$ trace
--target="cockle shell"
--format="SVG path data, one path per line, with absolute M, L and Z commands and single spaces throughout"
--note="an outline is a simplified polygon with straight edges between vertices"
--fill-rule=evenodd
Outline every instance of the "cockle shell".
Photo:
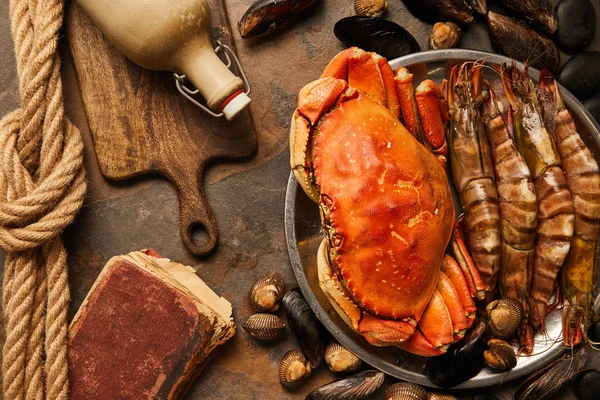
M 272 340 L 278 337 L 286 327 L 286 325 L 277 315 L 264 313 L 258 313 L 253 315 L 244 323 L 243 328 L 245 330 L 253 337 L 259 340 Z
M 516 332 L 521 323 L 523 316 L 523 310 L 519 301 L 511 298 L 492 301 L 486 308 L 489 319 L 488 325 L 492 334 L 497 338 L 503 340 L 509 340 Z
M 373 17 L 378 18 L 382 16 L 387 10 L 388 6 L 387 0 L 356 0 L 354 1 L 356 15 L 363 16 Z
M 355 371 L 359 369 L 362 363 L 359 358 L 337 342 L 331 342 L 326 348 L 324 358 L 329 368 L 333 372 L 346 372 Z
M 418 385 L 413 383 L 407 382 L 401 382 L 390 385 L 385 392 L 384 396 L 385 400 L 428 400 L 429 396 L 425 389 Z
M 249 294 L 250 302 L 253 308 L 257 312 L 262 312 L 266 311 L 273 312 L 279 308 L 279 303 L 283 296 L 285 291 L 285 284 L 282 276 L 278 273 L 269 273 L 258 280 L 252 287 Z
M 458 400 L 458 398 L 454 396 L 449 394 L 437 393 L 429 393 L 429 400 Z
M 459 25 L 453 22 L 437 22 L 433 27 L 429 42 L 430 49 L 443 49 L 452 48 L 457 46 L 462 36 L 462 31 Z
M 294 388 L 300 385 L 304 379 L 306 379 L 310 374 L 312 370 L 309 363 L 301 352 L 297 350 L 291 350 L 284 355 L 280 362 L 279 375 L 281 385 L 287 388 Z
M 515 367 L 517 363 L 517 359 L 514 350 L 510 344 L 502 340 L 496 339 L 491 339 L 488 344 L 489 349 L 484 352 L 484 358 L 488 366 L 500 371 L 506 371 Z

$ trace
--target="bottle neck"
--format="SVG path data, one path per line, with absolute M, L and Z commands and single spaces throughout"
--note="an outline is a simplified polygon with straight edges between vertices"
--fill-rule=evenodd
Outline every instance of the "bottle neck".
M 183 62 L 183 72 L 191 83 L 196 87 L 207 102 L 208 107 L 215 112 L 219 112 L 222 105 L 228 99 L 235 93 L 244 88 L 243 83 L 241 79 L 233 74 L 210 47 L 203 47 L 201 48 L 191 49 L 189 58 Z

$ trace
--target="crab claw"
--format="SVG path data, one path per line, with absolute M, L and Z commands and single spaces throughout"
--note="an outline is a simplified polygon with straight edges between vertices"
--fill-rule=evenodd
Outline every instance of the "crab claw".
M 328 64 L 321 77 L 333 77 L 347 81 L 350 86 L 364 93 L 380 104 L 386 107 L 398 119 L 400 112 L 400 105 L 397 91 L 394 79 L 394 74 L 386 59 L 378 54 L 371 52 L 366 52 L 356 47 L 352 47 L 341 52 Z
M 415 89 L 415 97 L 423 130 L 423 144 L 435 154 L 444 159 L 440 161 L 445 162 L 445 157 L 448 148 L 445 136 L 444 122 L 442 119 L 442 114 L 447 115 L 447 103 L 445 96 L 441 89 L 432 80 L 425 80 Z M 446 109 L 440 109 L 440 104 L 445 105 Z

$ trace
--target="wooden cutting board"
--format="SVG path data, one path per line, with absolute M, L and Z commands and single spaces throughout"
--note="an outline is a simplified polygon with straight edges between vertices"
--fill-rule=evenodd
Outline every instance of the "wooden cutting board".
M 215 248 L 218 237 L 217 226 L 203 190 L 203 170 L 208 162 L 217 158 L 235 158 L 249 155 L 256 149 L 257 140 L 250 111 L 243 111 L 232 122 L 211 117 L 184 98 L 177 90 L 171 73 L 150 71 L 135 65 L 119 53 L 101 33 L 78 5 L 71 1 L 67 17 L 67 36 L 97 157 L 102 174 L 108 179 L 121 180 L 148 174 L 160 174 L 170 180 L 177 188 L 180 206 L 180 234 L 185 247 L 194 255 L 205 255 Z M 208 0 L 212 13 L 213 39 L 233 47 L 231 36 L 222 0 Z M 206 233 L 202 240 L 194 240 L 192 233 L 202 229 Z

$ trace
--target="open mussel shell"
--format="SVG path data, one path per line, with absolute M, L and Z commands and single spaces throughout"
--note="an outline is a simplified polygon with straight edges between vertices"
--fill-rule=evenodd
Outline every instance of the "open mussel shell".
M 519 301 L 511 298 L 497 300 L 490 302 L 486 308 L 486 310 L 489 317 L 488 325 L 491 333 L 497 338 L 503 340 L 509 340 L 514 336 L 522 322 L 523 314 L 523 309 Z
M 285 354 L 280 362 L 279 375 L 281 385 L 290 389 L 297 387 L 309 376 L 312 370 L 310 364 L 299 350 L 291 350 Z
M 330 383 L 319 388 L 310 393 L 304 400 L 357 400 L 369 398 L 384 382 L 384 374 L 375 370 L 367 370 L 355 374 L 341 380 Z
M 435 393 L 431 392 L 433 393 L 429 393 L 429 400 L 457 400 L 459 399 L 455 396 L 449 394 L 441 393 Z
M 487 349 L 486 324 L 479 320 L 467 334 L 464 339 L 450 347 L 446 354 L 428 359 L 425 368 L 426 375 L 435 384 L 443 388 L 450 388 L 462 383 L 476 375 L 483 368 L 484 364 L 483 353 Z
M 356 15 L 363 16 L 378 18 L 382 16 L 387 10 L 388 6 L 387 0 L 355 0 L 354 4 L 355 8 Z
M 315 316 L 298 288 L 286 292 L 282 301 L 282 307 L 287 318 L 288 325 L 299 343 L 300 349 L 310 362 L 312 369 L 317 368 L 324 356 L 325 348 L 326 333 L 324 328 Z
M 347 349 L 336 342 L 331 342 L 326 348 L 324 358 L 329 368 L 333 372 L 349 372 L 358 370 L 362 364 L 361 360 Z
M 246 38 L 262 36 L 270 33 L 290 24 L 298 19 L 297 15 L 305 9 L 317 1 L 315 0 L 258 0 L 249 7 L 238 23 L 238 30 L 242 38 Z
M 429 400 L 429 395 L 424 388 L 416 384 L 409 382 L 400 382 L 391 385 L 387 388 L 384 394 L 385 400 Z
M 341 19 L 334 25 L 334 33 L 337 38 L 349 47 L 356 46 L 366 51 L 376 52 L 389 60 L 420 51 L 420 46 L 413 36 L 405 29 L 399 25 L 391 21 L 375 18 L 359 16 L 353 16 Z
M 501 371 L 508 371 L 515 367 L 517 363 L 516 355 L 512 346 L 508 343 L 499 339 L 491 339 L 488 343 L 488 349 L 484 353 L 484 358 L 487 365 L 494 369 Z
M 258 280 L 251 288 L 249 294 L 249 300 L 251 305 L 256 312 L 274 312 L 279 308 L 279 304 L 285 292 L 285 284 L 283 278 L 280 273 L 269 273 Z
M 259 340 L 272 340 L 278 337 L 286 327 L 286 325 L 277 315 L 264 313 L 258 313 L 253 315 L 246 321 L 242 327 L 247 332 L 253 337 Z
M 513 400 L 537 400 L 545 398 L 550 398 L 566 388 L 573 380 L 576 376 L 578 372 L 582 370 L 585 364 L 587 356 L 587 352 L 584 346 L 580 346 L 571 356 L 570 352 L 539 370 L 528 376 L 525 380 L 519 387 L 514 395 Z
M 430 49 L 444 49 L 456 47 L 461 39 L 462 35 L 462 31 L 459 25 L 453 22 L 437 22 L 433 27 L 429 42 Z

